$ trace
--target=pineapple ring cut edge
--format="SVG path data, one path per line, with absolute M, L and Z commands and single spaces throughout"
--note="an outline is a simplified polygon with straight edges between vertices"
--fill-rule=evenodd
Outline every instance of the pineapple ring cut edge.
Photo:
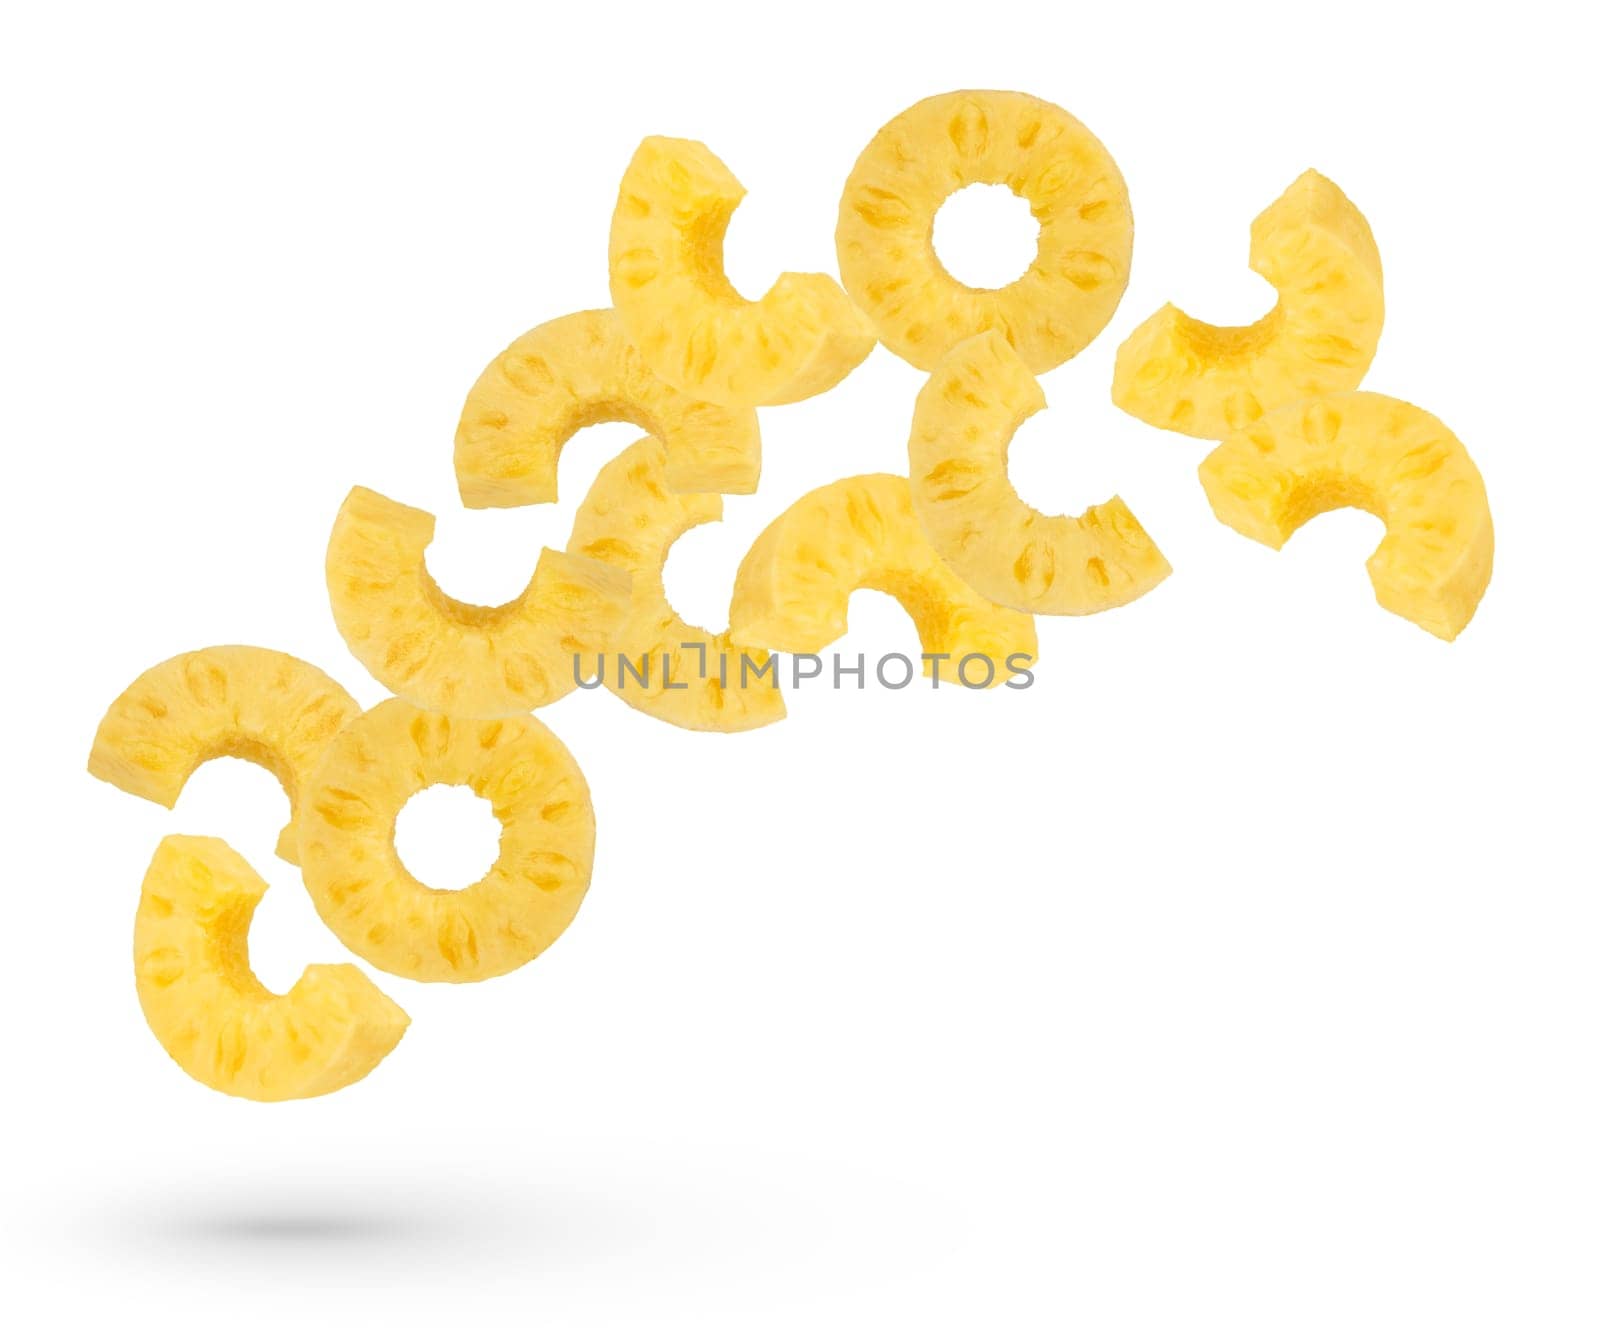
M 997 685 L 1037 659 L 1038 643 L 1032 615 L 995 604 L 960 579 L 937 554 L 915 518 L 907 478 L 892 474 L 863 474 L 824 485 L 804 495 L 770 523 L 748 551 L 737 572 L 730 616 L 732 642 L 795 654 L 816 653 L 847 633 L 848 601 L 857 589 L 891 595 L 911 617 L 922 649 L 923 674 L 937 679 L 941 659 L 957 665 L 966 657 L 988 659 L 988 688 Z
M 1117 495 L 1077 516 L 1043 514 L 1022 500 L 1007 476 L 1009 442 L 1023 421 L 1046 406 L 1043 390 L 1004 337 L 992 331 L 959 344 L 939 364 L 917 397 L 909 446 L 910 485 L 914 510 L 935 549 L 967 583 L 998 604 L 1038 614 L 1078 615 L 1102 612 L 1137 600 L 1167 577 L 1172 567 L 1123 500 Z
M 1453 640 L 1471 620 L 1491 578 L 1494 548 L 1493 526 L 1483 479 L 1464 446 L 1441 421 L 1417 406 L 1385 395 L 1362 391 L 1328 396 L 1282 408 L 1223 441 L 1199 466 L 1200 479 L 1217 519 L 1244 535 L 1277 550 L 1309 519 L 1335 508 L 1356 506 L 1383 520 L 1386 534 L 1366 564 L 1379 605 L 1445 640 Z
M 298 824 L 304 880 L 319 915 L 349 949 L 383 971 L 418 981 L 473 982 L 510 972 L 541 954 L 570 925 L 588 888 L 593 864 L 595 824 L 588 786 L 574 758 L 548 728 L 530 716 L 485 721 L 429 712 L 390 698 L 353 721 L 329 746 L 308 790 Z M 394 846 L 395 823 L 400 810 L 415 793 L 440 783 L 465 786 L 490 803 L 503 829 L 497 859 L 480 881 L 462 889 L 436 889 L 409 873 Z
M 664 441 L 673 489 L 743 494 L 755 491 L 762 466 L 759 427 L 754 408 L 731 409 L 684 394 L 656 376 L 627 337 L 615 309 L 582 311 L 548 321 L 519 337 L 485 368 L 465 399 L 455 435 L 454 464 L 460 498 L 468 508 L 511 507 L 557 501 L 557 466 L 564 446 L 584 427 L 607 422 L 627 421 Z
M 331 531 L 325 561 L 325 579 L 335 623 L 352 654 L 387 690 L 419 706 L 460 716 L 492 718 L 520 714 L 561 699 L 575 688 L 579 662 L 603 648 L 628 609 L 629 580 L 626 573 L 601 562 L 547 548 L 542 551 L 529 584 L 515 599 L 496 607 L 479 606 L 453 599 L 438 586 L 426 567 L 426 551 L 436 532 L 434 516 L 357 485 L 346 497 Z
M 665 484 L 665 452 L 659 441 L 646 436 L 605 465 L 576 514 L 568 548 L 575 555 L 609 563 L 631 576 L 632 594 L 628 612 L 609 642 L 610 669 L 600 660 L 600 674 L 606 689 L 642 713 L 687 729 L 728 733 L 750 730 L 783 720 L 787 714 L 775 670 L 769 669 L 765 650 L 736 648 L 727 630 L 717 635 L 682 620 L 665 593 L 663 577 L 666 558 L 676 540 L 691 528 L 723 518 L 722 496 L 674 493 Z M 620 659 L 630 661 L 629 675 L 624 675 Z
M 409 1016 L 351 964 L 309 964 L 289 992 L 277 994 L 264 987 L 249 965 L 248 932 L 267 884 L 231 846 L 216 838 L 172 834 L 161 841 L 146 873 L 135 918 L 134 957 L 137 994 L 149 1028 L 172 1059 L 194 1080 L 229 1095 L 268 1103 L 333 1093 L 365 1077 L 395 1048 L 409 1025 Z
M 1001 91 L 958 91 L 924 99 L 886 123 L 862 152 L 846 182 L 837 215 L 836 248 L 844 288 L 873 321 L 881 339 L 895 354 L 927 372 L 958 342 L 991 329 L 1005 334 L 1034 374 L 1050 370 L 1083 350 L 1110 320 L 1127 285 L 1132 258 L 1133 220 L 1126 184 L 1112 156 L 1088 128 L 1060 107 L 1025 93 Z M 968 287 L 953 277 L 938 258 L 933 245 L 933 217 L 952 193 L 974 184 L 1005 185 L 1027 202 L 1039 228 L 1036 257 L 1021 278 L 997 290 Z
M 182 653 L 142 672 L 109 707 L 97 728 L 87 766 L 91 775 L 129 793 L 172 809 L 193 773 L 212 758 L 242 758 L 263 767 L 279 781 L 289 802 L 291 818 L 278 837 L 276 854 L 287 862 L 297 863 L 294 815 L 306 782 L 327 741 L 361 712 L 359 704 L 333 679 L 308 662 L 277 650 L 245 645 L 223 645 Z
M 828 391 L 865 359 L 878 339 L 872 323 L 832 278 L 820 273 L 784 273 L 759 300 L 746 300 L 728 280 L 723 261 L 725 231 L 746 191 L 737 178 L 703 142 L 651 135 L 640 144 L 624 173 L 610 227 L 609 270 L 612 301 L 630 338 L 655 373 L 678 390 L 734 408 L 791 403 Z
M 1116 353 L 1111 397 L 1120 409 L 1156 427 L 1216 441 L 1281 406 L 1326 394 L 1357 389 L 1376 354 L 1385 314 L 1381 259 L 1368 221 L 1333 181 L 1309 169 L 1252 222 L 1249 266 L 1277 291 L 1277 303 L 1262 319 L 1245 326 L 1217 326 L 1194 318 L 1169 302 L 1128 335 Z

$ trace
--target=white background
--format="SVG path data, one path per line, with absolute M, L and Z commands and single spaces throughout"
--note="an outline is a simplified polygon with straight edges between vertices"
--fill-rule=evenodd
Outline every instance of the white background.
M 1595 856 L 1593 71 L 1557 6 L 1030 5 L 550 6 L 8 6 L 1 39 L 6 798 L 4 1304 L 19 1327 L 1012 1330 L 1592 1330 L 1600 1324 L 1600 927 Z M 1136 606 L 1088 620 L 1041 621 L 1042 658 L 1032 691 L 791 691 L 786 724 L 734 738 L 676 732 L 601 694 L 574 694 L 545 715 L 587 770 L 601 824 L 596 876 L 579 920 L 546 956 L 507 980 L 451 989 L 377 976 L 415 1020 L 401 1047 L 362 1085 L 311 1103 L 263 1106 L 225 1099 L 184 1078 L 142 1024 L 128 954 L 137 885 L 157 839 L 174 830 L 227 837 L 272 881 L 251 944 L 268 985 L 344 955 L 273 848 L 284 802 L 267 774 L 229 760 L 203 770 L 172 814 L 94 782 L 82 770 L 99 713 L 143 667 L 206 643 L 264 643 L 322 664 L 369 704 L 384 693 L 345 652 L 325 605 L 322 546 L 341 496 L 358 481 L 441 516 L 429 564 L 449 592 L 491 603 L 514 595 L 631 427 L 596 428 L 566 451 L 559 506 L 469 514 L 455 501 L 449 443 L 463 395 L 484 363 L 526 327 L 606 300 L 606 234 L 617 178 L 645 133 L 704 138 L 750 187 L 728 239 L 731 276 L 755 294 L 784 269 L 830 269 L 837 192 L 879 124 L 923 95 L 959 87 L 1016 87 L 1060 102 L 1096 130 L 1127 174 L 1138 224 L 1133 281 L 1107 334 L 1044 381 L 1052 406 L 1018 437 L 1014 477 L 1027 498 L 1056 512 L 1122 493 L 1177 571 Z M 1368 386 L 1429 408 L 1460 434 L 1486 476 L 1498 533 L 1497 572 L 1476 621 L 1450 646 L 1376 607 L 1362 565 L 1380 525 L 1351 511 L 1319 519 L 1277 555 L 1216 524 L 1194 477 L 1205 446 L 1121 416 L 1107 395 L 1115 344 L 1166 298 L 1216 321 L 1254 319 L 1272 295 L 1245 267 L 1249 220 L 1310 164 L 1337 180 L 1369 217 L 1384 259 L 1389 319 Z M 832 395 L 763 415 L 763 483 L 673 552 L 668 586 L 688 617 L 720 628 L 738 558 L 763 525 L 808 488 L 857 471 L 900 470 L 917 374 L 881 348 Z M 483 846 L 439 812 L 406 831 L 415 864 L 471 875 Z M 859 595 L 842 653 L 914 650 L 908 619 L 889 601 Z M 1005 216 L 981 210 L 942 242 L 957 269 L 993 263 Z

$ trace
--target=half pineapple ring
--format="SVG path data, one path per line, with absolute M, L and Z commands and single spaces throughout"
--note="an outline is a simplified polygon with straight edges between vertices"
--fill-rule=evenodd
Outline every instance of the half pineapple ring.
M 309 787 L 298 822 L 305 882 L 320 916 L 348 948 L 384 971 L 419 981 L 473 982 L 510 972 L 536 957 L 565 930 L 580 906 L 591 876 L 595 826 L 588 788 L 574 758 L 548 729 L 531 717 L 475 721 L 425 711 L 391 698 L 356 719 L 330 746 Z M 415 879 L 402 864 L 393 842 L 397 814 L 412 795 L 434 784 L 464 785 L 489 801 L 503 828 L 498 858 L 482 880 L 462 890 L 436 890 Z
M 911 496 L 915 512 L 935 549 L 968 584 L 1000 605 L 1041 614 L 1076 615 L 1105 611 L 1141 597 L 1170 573 L 1170 565 L 1119 496 L 1076 517 L 1046 515 L 1023 502 L 1006 476 L 1010 440 L 1023 421 L 1045 406 L 1044 393 L 1017 353 L 1000 333 L 988 332 L 960 344 L 942 360 L 918 396 L 909 447 Z
M 578 312 L 543 324 L 516 340 L 483 371 L 466 399 L 455 436 L 455 469 L 462 502 L 472 508 L 509 507 L 557 500 L 557 464 L 563 446 L 579 429 L 602 422 L 629 421 L 662 440 L 668 449 L 670 484 L 678 490 L 753 493 L 760 474 L 760 435 L 753 409 L 733 410 L 690 397 L 657 378 L 628 340 L 614 310 Z
M 1278 407 L 1321 394 L 1356 389 L 1374 357 L 1384 319 L 1382 270 L 1377 247 L 1366 219 L 1335 184 L 1315 171 L 1307 171 L 1251 225 L 1250 267 L 1278 289 L 1278 303 L 1264 318 L 1246 327 L 1219 327 L 1195 320 L 1169 303 L 1140 325 L 1117 350 L 1112 398 L 1124 411 L 1155 426 L 1206 439 L 1219 439 Z
M 1280 409 L 1220 444 L 1200 466 L 1200 478 L 1217 518 L 1241 533 L 1278 550 L 1303 523 L 1328 510 L 1353 505 L 1384 520 L 1386 535 L 1366 564 L 1379 604 L 1447 641 L 1455 638 L 1471 619 L 1491 577 L 1494 539 L 1485 488 L 1479 472 L 1459 440 L 1437 418 L 1408 403 L 1372 392 L 1330 396 Z
M 714 634 L 686 623 L 668 603 L 661 575 L 670 546 L 691 527 L 722 519 L 722 497 L 708 494 L 677 495 L 668 491 L 665 482 L 666 453 L 660 442 L 646 437 L 603 468 L 576 515 L 569 547 L 575 554 L 613 564 L 632 576 L 632 597 L 628 613 L 609 641 L 615 656 L 631 664 L 626 675 L 619 661 L 609 670 L 601 663 L 603 683 L 617 696 L 644 713 L 687 729 L 723 732 L 747 731 L 782 719 L 786 713 L 774 672 L 767 669 L 767 654 L 759 649 L 740 651 L 726 633 Z
M 264 987 L 250 969 L 247 938 L 253 914 L 268 886 L 228 844 L 215 838 L 178 835 L 162 839 L 144 879 L 135 922 L 134 955 L 137 992 L 147 1023 L 168 1054 L 194 1079 L 221 1092 L 262 1102 L 314 1097 L 339 1090 L 367 1076 L 399 1042 L 409 1023 L 409 1017 L 352 964 L 311 965 L 287 994 L 277 995 Z
M 220 646 L 184 653 L 145 671 L 112 703 L 98 727 L 88 761 L 89 773 L 125 791 L 172 809 L 192 773 L 210 758 L 237 757 L 257 763 L 277 777 L 289 800 L 292 819 L 279 835 L 276 854 L 293 864 L 297 859 L 292 816 L 311 770 L 329 739 L 362 710 L 341 686 L 317 668 L 288 654 L 251 646 Z
M 760 301 L 745 301 L 729 282 L 723 266 L 723 240 L 730 218 L 746 192 L 735 176 L 702 142 L 652 136 L 641 143 L 623 177 L 610 231 L 610 284 L 613 303 L 630 338 L 652 370 L 666 382 L 698 398 L 732 407 L 788 403 L 819 394 L 834 386 L 868 355 L 877 339 L 872 324 L 831 278 L 821 274 L 784 273 Z
M 1030 369 L 1039 374 L 1078 354 L 1106 326 L 1128 282 L 1134 226 L 1126 186 L 1112 157 L 1088 129 L 1059 106 L 1019 92 L 963 91 L 928 98 L 897 116 L 879 131 L 856 162 L 843 191 L 835 236 L 844 288 L 875 322 L 881 339 L 894 353 L 927 372 L 959 341 L 992 329 L 1006 334 Z M 1004 184 L 1028 202 L 1039 227 L 1037 255 L 1022 278 L 998 290 L 973 289 L 957 281 L 942 265 L 933 247 L 933 218 L 944 201 L 959 189 L 978 184 Z
M 499 607 L 481 607 L 455 600 L 439 589 L 426 568 L 425 552 L 434 535 L 435 517 L 358 486 L 349 493 L 335 521 L 326 556 L 326 579 L 335 622 L 354 655 L 387 689 L 417 705 L 466 717 L 499 717 L 524 713 L 563 697 L 575 687 L 580 659 L 603 650 L 629 608 L 627 575 L 599 562 L 548 549 L 543 550 L 529 585 L 519 597 Z
M 773 521 L 752 546 L 738 570 L 730 617 L 732 642 L 794 653 L 816 653 L 847 631 L 847 606 L 851 593 L 862 588 L 885 592 L 900 602 L 915 624 L 924 654 L 924 674 L 935 675 L 940 654 L 955 664 L 968 657 L 986 658 L 993 667 L 990 686 L 1026 668 L 1037 656 L 1037 641 L 1032 616 L 994 604 L 963 582 L 937 554 L 914 516 L 908 480 L 895 475 L 873 474 L 844 479 L 809 492 Z

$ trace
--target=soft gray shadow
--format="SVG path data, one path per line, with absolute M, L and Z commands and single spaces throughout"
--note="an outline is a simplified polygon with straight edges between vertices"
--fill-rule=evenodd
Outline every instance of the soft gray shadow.
M 199 1212 L 184 1218 L 169 1216 L 152 1226 L 141 1221 L 139 1234 L 147 1239 L 164 1236 L 170 1242 L 194 1245 L 266 1244 L 294 1246 L 304 1243 L 355 1245 L 380 1242 L 387 1244 L 420 1240 L 432 1243 L 463 1233 L 461 1228 L 440 1217 L 421 1218 L 370 1212 L 301 1212 L 287 1213 Z
M 321 1183 L 302 1180 L 240 1180 L 223 1190 L 212 1184 L 178 1183 L 107 1199 L 91 1213 L 67 1220 L 70 1245 L 141 1265 L 188 1264 L 198 1259 L 256 1266 L 289 1259 L 297 1266 L 347 1266 L 356 1259 L 365 1270 L 419 1270 L 446 1264 L 455 1269 L 476 1264 L 535 1267 L 576 1257 L 601 1258 L 625 1254 L 649 1242 L 650 1220 L 628 1207 L 622 1194 L 576 1195 L 570 1190 L 514 1183 L 465 1185 L 447 1180 L 417 1183 L 400 1192 L 390 1183 Z

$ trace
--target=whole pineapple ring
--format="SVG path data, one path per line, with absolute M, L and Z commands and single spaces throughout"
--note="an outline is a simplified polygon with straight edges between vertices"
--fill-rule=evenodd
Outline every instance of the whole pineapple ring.
M 267 991 L 249 967 L 247 936 L 253 914 L 268 886 L 228 844 L 215 838 L 176 835 L 163 838 L 145 875 L 135 921 L 134 956 L 137 991 L 147 1023 L 165 1050 L 193 1079 L 226 1094 L 265 1102 L 305 1098 L 332 1093 L 365 1077 L 400 1042 L 410 1018 L 353 964 L 309 965 L 286 995 Z
M 708 494 L 678 495 L 665 486 L 665 451 L 658 441 L 646 437 L 603 467 L 576 515 L 568 548 L 575 554 L 615 565 L 632 576 L 632 595 L 628 614 L 610 637 L 610 655 L 632 664 L 628 675 L 617 662 L 608 670 L 602 659 L 601 674 L 605 687 L 641 712 L 687 729 L 721 732 L 750 730 L 784 719 L 785 710 L 774 672 L 767 671 L 767 654 L 760 650 L 740 651 L 726 632 L 716 635 L 683 621 L 667 600 L 661 574 L 671 545 L 689 528 L 722 519 L 722 497 Z
M 524 713 L 559 699 L 575 689 L 580 657 L 601 651 L 628 609 L 627 575 L 599 562 L 546 548 L 525 591 L 514 600 L 493 609 L 459 602 L 439 589 L 426 568 L 425 553 L 434 533 L 434 516 L 355 486 L 341 507 L 330 537 L 324 568 L 335 622 L 355 657 L 390 691 L 416 705 L 465 717 L 499 717 Z
M 936 675 L 939 655 L 958 663 L 967 656 L 986 658 L 993 666 L 990 686 L 1018 672 L 1011 664 L 1016 657 L 1037 658 L 1037 641 L 1032 616 L 996 605 L 963 582 L 937 554 L 914 517 L 908 480 L 889 474 L 870 474 L 838 481 L 809 492 L 771 523 L 752 546 L 738 570 L 730 614 L 732 642 L 794 653 L 815 653 L 845 634 L 850 593 L 863 588 L 887 593 L 901 603 L 914 622 L 924 652 L 924 674 Z
M 284 653 L 251 646 L 219 646 L 180 654 L 145 671 L 110 705 L 97 730 L 87 765 L 90 774 L 127 792 L 172 809 L 193 771 L 213 757 L 245 758 L 269 770 L 281 783 L 291 807 L 291 819 L 279 835 L 276 852 L 284 861 L 297 862 L 293 814 L 311 770 L 329 739 L 362 710 L 336 681 L 310 664 Z
M 652 136 L 640 143 L 622 180 L 610 232 L 610 284 L 612 300 L 629 337 L 651 369 L 667 383 L 698 398 L 732 407 L 789 403 L 818 394 L 834 386 L 868 355 L 877 339 L 871 323 L 832 279 L 820 274 L 785 273 L 759 301 L 747 301 L 731 286 L 722 264 L 725 229 L 746 191 L 734 175 L 702 142 Z
M 1128 282 L 1134 228 L 1126 185 L 1112 157 L 1088 129 L 1060 107 L 1020 92 L 960 91 L 924 99 L 888 122 L 861 153 L 846 183 L 838 214 L 836 246 L 844 288 L 875 323 L 882 341 L 900 357 L 927 372 L 957 343 L 989 329 L 1006 334 L 1030 370 L 1041 374 L 1082 351 L 1109 321 Z M 1004 184 L 1028 202 L 1039 227 L 1037 254 L 1024 276 L 1001 289 L 965 287 L 944 268 L 933 248 L 933 218 L 949 195 L 972 184 Z
M 1471 619 L 1489 581 L 1493 562 L 1493 527 L 1482 477 L 1460 441 L 1436 417 L 1408 403 L 1368 391 L 1328 396 L 1279 409 L 1221 443 L 1200 466 L 1200 478 L 1217 518 L 1242 534 L 1278 550 L 1305 521 L 1331 509 L 1353 505 L 1384 520 L 1386 535 L 1366 564 L 1379 604 L 1447 641 L 1455 638 Z
M 462 502 L 470 508 L 509 507 L 557 500 L 557 464 L 564 445 L 579 429 L 602 422 L 629 421 L 662 440 L 668 451 L 670 484 L 677 490 L 753 493 L 760 474 L 760 436 L 755 411 L 730 409 L 684 395 L 654 375 L 628 340 L 614 310 L 584 311 L 553 320 L 519 337 L 484 370 L 466 398 L 455 437 L 455 470 Z
M 1112 396 L 1121 409 L 1155 426 L 1206 439 L 1219 439 L 1278 407 L 1307 398 L 1357 388 L 1374 357 L 1384 321 L 1383 271 L 1368 221 L 1332 181 L 1309 170 L 1251 224 L 1250 267 L 1278 289 L 1276 307 L 1253 325 L 1223 328 L 1195 320 L 1169 303 L 1140 325 L 1117 350 Z
M 1040 385 L 1002 334 L 990 331 L 958 345 L 940 363 L 918 396 L 909 447 L 911 496 L 914 510 L 935 549 L 968 584 L 998 604 L 1035 613 L 1062 615 L 1092 614 L 1125 604 L 1145 594 L 1170 573 L 1170 565 L 1119 496 L 1076 517 L 1046 515 L 1023 502 L 1007 477 L 1007 453 L 1017 427 L 1046 403 Z
M 547 728 L 531 717 L 476 721 L 425 711 L 391 698 L 354 720 L 329 747 L 308 789 L 298 823 L 304 879 L 317 911 L 346 947 L 382 970 L 418 981 L 472 982 L 507 973 L 532 960 L 560 935 L 576 914 L 591 878 L 595 825 L 588 787 L 571 754 Z M 461 891 L 436 890 L 407 872 L 394 846 L 395 819 L 410 796 L 435 784 L 465 785 L 489 801 L 503 828 L 498 858 L 483 878 Z

